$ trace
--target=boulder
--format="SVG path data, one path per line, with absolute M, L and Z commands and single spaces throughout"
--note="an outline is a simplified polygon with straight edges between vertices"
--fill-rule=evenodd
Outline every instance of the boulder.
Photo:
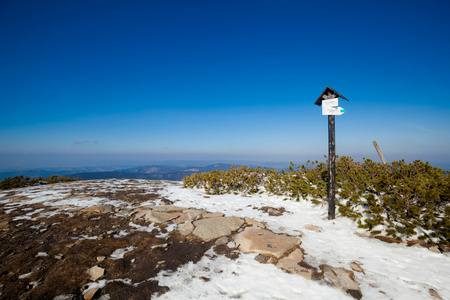
M 247 227 L 247 228 L 235 236 L 235 241 L 241 251 L 247 253 L 256 253 L 269 256 L 273 256 L 280 259 L 285 253 L 294 247 L 301 244 L 301 240 L 299 238 L 285 235 L 279 235 L 265 229 L 254 227 Z
M 217 217 L 213 218 L 208 218 L 195 221 L 193 224 L 195 227 L 193 234 L 199 237 L 205 241 L 209 241 L 224 236 L 230 235 L 234 231 L 238 230 L 244 223 L 244 221 L 237 217 Z
M 323 271 L 323 276 L 329 280 L 334 286 L 349 294 L 356 299 L 362 299 L 362 294 L 360 290 L 359 285 L 354 279 L 354 273 L 341 267 L 337 268 L 324 264 L 319 267 Z

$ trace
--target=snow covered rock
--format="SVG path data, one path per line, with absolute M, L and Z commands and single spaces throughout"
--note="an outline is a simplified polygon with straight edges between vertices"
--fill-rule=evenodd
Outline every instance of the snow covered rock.
M 254 253 L 258 253 L 264 255 L 273 256 L 277 258 L 281 258 L 285 253 L 294 247 L 301 244 L 301 240 L 299 238 L 290 236 L 283 235 L 279 235 L 267 230 L 255 227 L 247 227 L 247 228 L 235 236 L 235 241 L 241 251 L 247 253 L 251 252 Z

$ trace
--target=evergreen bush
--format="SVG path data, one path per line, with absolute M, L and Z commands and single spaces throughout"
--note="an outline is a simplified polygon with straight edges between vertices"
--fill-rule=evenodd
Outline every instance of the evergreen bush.
M 336 159 L 336 180 L 337 196 L 336 202 L 338 215 L 351 218 L 361 227 L 374 234 L 382 234 L 396 238 L 418 238 L 431 244 L 450 245 L 450 176 L 448 172 L 419 160 L 409 163 L 402 160 L 386 164 L 382 164 L 364 158 L 362 162 L 355 161 L 350 157 L 343 156 Z M 238 167 L 234 166 L 229 170 L 193 174 L 183 179 L 183 187 L 188 188 L 203 188 L 208 194 L 245 193 L 251 194 L 265 191 L 271 194 L 283 196 L 298 201 L 306 199 L 318 205 L 325 205 L 327 197 L 328 171 L 326 163 L 315 161 L 307 161 L 306 165 L 294 165 L 292 161 L 287 171 L 278 172 L 272 169 L 251 168 L 244 166 Z

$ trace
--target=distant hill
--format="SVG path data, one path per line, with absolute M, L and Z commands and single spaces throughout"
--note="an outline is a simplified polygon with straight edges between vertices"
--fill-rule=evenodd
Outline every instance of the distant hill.
M 0 181 L 8 177 L 22 176 L 33 178 L 41 177 L 47 178 L 53 175 L 62 176 L 66 176 L 82 178 L 86 180 L 97 179 L 123 178 L 128 179 L 140 179 L 169 180 L 178 181 L 185 177 L 194 173 L 207 172 L 214 170 L 229 170 L 233 164 L 240 166 L 244 164 L 250 167 L 264 167 L 273 168 L 278 171 L 288 165 L 283 163 L 267 163 L 245 162 L 241 161 L 237 162 L 225 162 L 217 163 L 213 162 L 183 161 L 166 161 L 150 165 L 137 166 L 127 165 L 95 166 L 52 168 L 44 168 L 23 170 L 19 170 L 0 172 Z
M 194 173 L 208 172 L 214 170 L 227 170 L 231 168 L 232 164 L 215 164 L 202 167 L 193 166 L 189 167 L 182 167 L 166 166 L 154 165 L 137 167 L 115 171 L 97 172 L 84 172 L 72 174 L 69 176 L 72 178 L 81 178 L 85 180 L 110 179 L 113 178 L 136 179 L 166 180 L 179 181 L 183 179 L 184 177 L 189 176 Z
M 75 173 L 96 172 L 107 172 L 119 170 L 123 169 L 128 166 L 113 166 L 103 167 L 85 166 L 87 167 L 59 168 L 41 168 L 25 170 L 17 170 L 5 172 L 0 172 L 0 181 L 8 177 L 22 176 L 33 178 L 41 177 L 43 178 L 47 178 L 53 175 L 63 176 L 67 176 Z

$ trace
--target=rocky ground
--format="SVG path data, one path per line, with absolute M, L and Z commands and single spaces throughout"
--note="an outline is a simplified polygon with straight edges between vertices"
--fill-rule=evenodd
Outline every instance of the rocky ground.
M 350 268 L 334 267 L 325 263 L 315 268 L 304 262 L 305 252 L 301 247 L 302 231 L 295 236 L 276 233 L 266 229 L 264 224 L 251 218 L 226 216 L 221 213 L 186 207 L 181 207 L 165 198 L 159 193 L 164 185 L 170 186 L 171 182 L 145 181 L 145 187 L 140 180 L 103 180 L 75 182 L 6 191 L 0 192 L 0 299 L 149 299 L 165 293 L 170 288 L 160 285 L 155 278 L 161 270 L 173 271 L 189 262 L 197 262 L 205 255 L 224 255 L 233 259 L 244 253 L 259 253 L 255 259 L 261 263 L 274 264 L 279 268 L 311 280 L 321 280 L 357 299 L 363 296 L 353 272 L 365 272 L 357 262 L 350 264 Z M 282 216 L 284 209 L 265 206 L 256 208 L 272 216 Z M 321 231 L 320 227 L 311 225 L 304 228 L 311 231 Z M 200 277 L 204 281 L 209 281 L 208 277 Z M 206 251 L 212 248 L 215 254 Z
M 175 270 L 179 266 L 190 261 L 197 261 L 211 245 L 198 239 L 180 236 L 176 231 L 168 233 L 165 224 L 156 225 L 154 229 L 149 232 L 138 230 L 130 225 L 131 217 L 127 216 L 132 209 L 144 202 L 159 200 L 157 182 L 152 191 L 137 188 L 131 183 L 113 192 L 97 192 L 104 189 L 92 181 L 87 187 L 85 183 L 65 184 L 66 190 L 61 192 L 69 202 L 81 198 L 88 201 L 91 197 L 113 200 L 122 199 L 126 200 L 120 205 L 102 204 L 92 207 L 81 207 L 69 204 L 50 206 L 41 203 L 24 204 L 30 197 L 16 197 L 17 191 L 7 192 L 0 211 L 1 225 L 0 238 L 1 242 L 0 263 L 0 299 L 77 299 L 88 298 L 85 293 L 91 283 L 100 278 L 107 280 L 108 284 L 96 291 L 94 299 L 108 294 L 111 299 L 148 299 L 149 295 L 166 291 L 165 287 L 158 286 L 158 282 L 146 279 L 153 277 L 162 269 Z M 101 272 L 91 276 L 87 271 L 97 266 Z M 135 226 L 148 225 L 149 222 L 137 220 Z M 18 206 L 6 205 L 17 202 Z M 39 194 L 40 188 L 34 191 Z

